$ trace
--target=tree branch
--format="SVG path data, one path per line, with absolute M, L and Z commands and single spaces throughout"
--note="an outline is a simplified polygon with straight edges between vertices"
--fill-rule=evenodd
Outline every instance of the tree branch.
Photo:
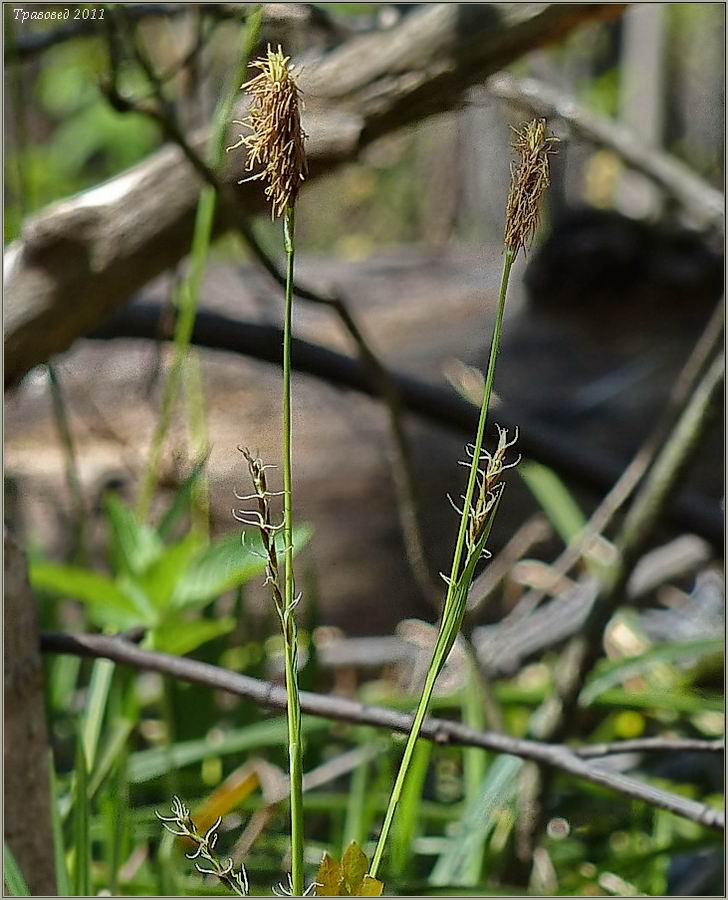
M 182 258 L 189 250 L 194 209 L 201 184 L 179 148 L 163 148 L 139 165 L 93 189 L 53 205 L 25 222 L 22 234 L 5 252 L 5 385 L 15 384 L 29 369 L 70 346 L 74 339 L 92 330 L 143 285 Z M 305 126 L 308 133 L 309 181 L 350 160 L 375 139 L 422 118 L 455 107 L 466 89 L 530 50 L 556 40 L 584 21 L 620 15 L 624 4 L 428 4 L 394 28 L 353 38 L 332 52 L 307 62 L 300 81 L 307 103 Z M 248 214 L 261 210 L 264 200 L 257 184 L 236 185 L 245 161 L 237 154 L 226 168 L 217 225 L 218 233 L 238 224 L 241 202 Z M 189 140 L 194 149 L 204 146 L 205 134 Z M 243 105 L 234 118 L 243 118 Z
M 588 764 L 566 747 L 513 738 L 499 733 L 479 731 L 455 722 L 439 719 L 427 719 L 422 730 L 422 737 L 438 743 L 477 747 L 529 759 L 675 814 L 716 830 L 725 829 L 723 812 L 706 805 L 656 788 L 632 778 Z M 118 663 L 203 685 L 247 698 L 265 707 L 279 709 L 286 708 L 286 688 L 198 661 L 143 649 L 120 638 L 92 635 L 42 634 L 41 649 L 45 652 L 108 658 Z M 304 692 L 300 694 L 301 710 L 311 715 L 358 724 L 366 724 L 408 734 L 413 716 L 389 709 L 365 705 L 349 699 Z
M 519 427 L 519 443 L 524 455 L 532 457 L 581 484 L 601 492 L 609 489 L 619 477 L 625 466 L 623 461 L 593 447 L 585 450 L 576 446 L 573 440 L 502 403 L 498 410 L 498 421 L 505 428 Z M 277 326 L 236 320 L 216 313 L 198 312 L 192 339 L 193 345 L 240 354 L 277 365 L 281 364 L 282 331 Z M 391 369 L 388 375 L 399 395 L 403 409 L 435 424 L 470 435 L 477 423 L 478 409 L 451 388 L 428 383 Z M 321 378 L 339 389 L 350 389 L 377 399 L 379 394 L 366 368 L 356 359 L 295 337 L 292 344 L 292 362 L 295 370 Z M 684 490 L 667 512 L 672 521 L 718 545 L 723 542 L 723 518 L 717 501 L 714 508 L 706 506 L 706 499 Z M 159 321 L 163 311 L 160 306 L 135 304 L 122 310 L 89 336 L 95 339 L 138 338 L 158 340 L 160 335 Z

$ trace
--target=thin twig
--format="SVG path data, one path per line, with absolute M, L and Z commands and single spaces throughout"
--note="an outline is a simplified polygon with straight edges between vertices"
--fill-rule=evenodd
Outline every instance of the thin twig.
M 572 750 L 582 759 L 596 758 L 611 755 L 626 753 L 674 753 L 695 752 L 722 753 L 725 749 L 725 739 L 707 740 L 687 738 L 650 737 L 579 746 Z
M 443 745 L 472 746 L 513 755 L 538 762 L 662 809 L 717 830 L 724 830 L 724 814 L 715 808 L 651 786 L 620 774 L 600 769 L 584 761 L 569 748 L 470 728 L 457 722 L 428 718 L 423 724 L 421 737 Z M 244 697 L 267 708 L 286 709 L 286 692 L 284 687 L 233 672 L 199 661 L 143 649 L 121 638 L 87 634 L 73 635 L 45 633 L 40 636 L 42 652 L 106 658 L 135 668 L 158 673 Z M 302 691 L 300 695 L 301 710 L 310 715 L 357 724 L 365 724 L 407 734 L 414 720 L 411 715 L 387 708 L 370 706 L 345 698 Z M 713 752 L 719 749 L 714 743 L 709 749 Z

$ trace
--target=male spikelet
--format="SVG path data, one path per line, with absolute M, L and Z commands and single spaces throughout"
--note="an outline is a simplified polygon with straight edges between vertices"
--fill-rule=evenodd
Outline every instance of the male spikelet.
M 284 56 L 280 46 L 274 51 L 269 45 L 266 55 L 250 63 L 250 67 L 260 72 L 240 88 L 250 94 L 251 102 L 247 118 L 236 123 L 248 128 L 250 133 L 241 137 L 234 147 L 245 146 L 248 152 L 245 170 L 254 173 L 248 180 L 263 180 L 267 182 L 265 193 L 271 204 L 272 217 L 281 217 L 288 208 L 293 208 L 301 184 L 306 174 L 306 163 L 303 132 L 300 119 L 300 92 L 294 77 L 290 57 Z
M 507 202 L 504 240 L 506 249 L 516 256 L 520 248 L 526 248 L 533 236 L 539 221 L 541 200 L 550 183 L 549 162 L 548 154 L 554 151 L 551 146 L 557 139 L 546 134 L 546 123 L 544 119 L 536 119 L 515 130 L 516 136 L 512 146 L 521 156 L 519 163 L 511 166 L 511 185 Z

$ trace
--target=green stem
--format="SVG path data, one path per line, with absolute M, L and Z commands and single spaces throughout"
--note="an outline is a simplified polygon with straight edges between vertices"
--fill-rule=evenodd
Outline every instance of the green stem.
M 448 612 L 460 571 L 468 524 L 468 514 L 473 500 L 477 479 L 477 472 L 484 439 L 488 408 L 492 391 L 496 361 L 500 343 L 509 277 L 516 253 L 506 249 L 504 259 L 497 311 L 484 387 L 484 392 L 463 509 L 454 555 L 448 590 L 443 611 L 443 625 Z M 389 834 L 422 725 L 428 711 L 437 678 L 442 667 L 431 663 L 417 708 L 394 786 L 391 795 L 369 873 L 372 877 L 376 877 L 380 866 Z
M 284 242 L 287 259 L 286 273 L 283 362 L 283 462 L 284 514 L 283 529 L 285 549 L 284 615 L 283 622 L 284 633 L 289 749 L 291 820 L 291 868 L 292 892 L 294 896 L 303 896 L 303 808 L 301 724 L 297 666 L 297 633 L 294 615 L 295 601 L 295 587 L 293 565 L 292 461 L 291 444 L 291 336 L 293 292 L 295 210 L 287 206 L 284 215 Z

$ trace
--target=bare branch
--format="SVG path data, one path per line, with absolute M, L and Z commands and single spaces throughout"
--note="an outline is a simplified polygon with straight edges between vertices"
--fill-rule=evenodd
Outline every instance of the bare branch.
M 722 753 L 725 749 L 725 743 L 724 739 L 708 740 L 685 738 L 650 737 L 603 743 L 577 747 L 572 749 L 581 759 L 586 759 L 625 753 L 657 753 L 674 752 L 678 753 L 695 752 Z
M 503 404 L 499 409 L 499 420 L 506 429 L 519 425 L 521 446 L 525 456 L 533 457 L 579 483 L 601 491 L 607 490 L 618 479 L 624 468 L 623 461 L 593 447 L 586 449 L 578 447 L 570 438 Z M 231 352 L 278 365 L 281 361 L 282 332 L 277 326 L 237 320 L 215 313 L 198 312 L 192 339 L 193 345 Z M 389 375 L 401 399 L 403 409 L 448 428 L 470 434 L 477 423 L 478 408 L 448 387 L 425 382 L 406 374 L 390 369 Z M 316 344 L 294 337 L 292 347 L 292 363 L 295 370 L 323 379 L 340 389 L 349 389 L 377 398 L 379 393 L 365 367 L 358 360 Z M 723 517 L 717 501 L 713 504 L 691 492 L 683 491 L 666 513 L 681 527 L 705 537 L 718 546 L 723 540 Z M 132 338 L 159 339 L 161 307 L 135 304 L 119 312 L 90 336 L 97 339 Z
M 422 737 L 437 743 L 479 747 L 532 760 L 617 792 L 716 830 L 724 830 L 724 814 L 715 808 L 651 786 L 632 778 L 587 763 L 566 747 L 515 738 L 498 733 L 481 731 L 448 720 L 427 719 L 422 729 Z M 122 639 L 96 635 L 43 634 L 41 638 L 41 649 L 46 652 L 108 658 L 122 664 L 203 685 L 247 698 L 265 707 L 283 709 L 287 706 L 285 687 L 232 672 L 203 662 L 142 649 Z M 369 706 L 344 698 L 301 691 L 300 700 L 303 713 L 358 724 L 367 724 L 401 733 L 409 733 L 413 716 L 390 709 Z
M 51 206 L 26 222 L 21 236 L 5 253 L 5 384 L 14 384 L 32 367 L 67 348 L 75 338 L 92 330 L 142 285 L 181 259 L 189 250 L 194 209 L 201 184 L 179 148 L 164 148 L 137 166 L 100 186 Z M 438 4 L 425 6 L 392 29 L 350 39 L 333 52 L 307 62 L 300 82 L 307 102 L 309 181 L 353 158 L 373 140 L 414 121 L 455 107 L 465 90 L 529 50 L 558 39 L 583 22 L 621 14 L 623 4 Z M 263 193 L 250 183 L 235 188 L 244 162 L 237 156 L 226 168 L 217 225 L 218 232 L 237 225 L 241 202 L 248 214 L 261 210 Z M 196 150 L 204 146 L 205 135 L 198 135 L 188 142 Z

